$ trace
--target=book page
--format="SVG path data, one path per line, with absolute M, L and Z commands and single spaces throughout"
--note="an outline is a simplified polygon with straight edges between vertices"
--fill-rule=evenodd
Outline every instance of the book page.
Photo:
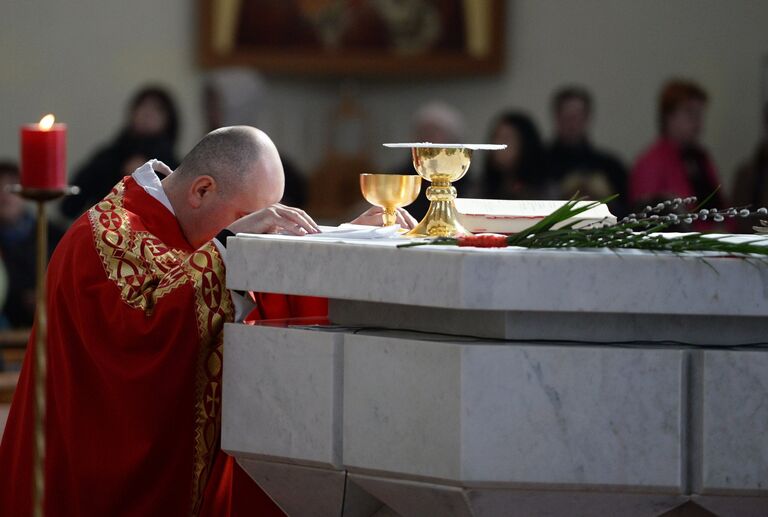
M 459 198 L 456 201 L 457 212 L 465 215 L 493 217 L 516 218 L 543 218 L 564 205 L 567 201 L 555 200 L 503 200 Z M 607 206 L 602 204 L 577 216 L 578 219 L 601 219 L 612 216 Z M 579 206 L 590 203 L 589 201 L 581 201 Z

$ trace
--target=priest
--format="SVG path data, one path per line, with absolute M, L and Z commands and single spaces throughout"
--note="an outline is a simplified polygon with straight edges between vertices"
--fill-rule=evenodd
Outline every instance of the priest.
M 308 304 L 273 295 L 250 298 L 225 289 L 226 237 L 238 232 L 307 235 L 320 229 L 305 212 L 279 204 L 284 188 L 284 176 L 277 150 L 267 135 L 251 126 L 221 128 L 206 135 L 172 172 L 161 162 L 152 160 L 118 183 L 109 194 L 74 223 L 55 251 L 48 268 L 48 359 L 44 510 L 46 516 L 91 515 L 282 515 L 278 508 L 254 485 L 243 495 L 233 491 L 233 483 L 243 474 L 219 448 L 223 325 L 252 313 L 254 299 L 263 303 L 254 313 L 292 316 Z M 32 502 L 33 362 L 30 352 L 25 361 L 0 450 L 0 515 L 30 515 Z M 382 210 L 373 208 L 353 222 L 381 225 Z M 401 210 L 398 222 L 410 228 L 416 222 Z M 156 172 L 167 175 L 161 182 Z

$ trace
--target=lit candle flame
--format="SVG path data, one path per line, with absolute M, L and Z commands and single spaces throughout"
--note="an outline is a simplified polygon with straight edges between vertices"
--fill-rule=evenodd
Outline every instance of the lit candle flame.
M 40 120 L 39 124 L 39 128 L 44 131 L 50 130 L 54 124 L 55 118 L 53 114 L 47 114 Z

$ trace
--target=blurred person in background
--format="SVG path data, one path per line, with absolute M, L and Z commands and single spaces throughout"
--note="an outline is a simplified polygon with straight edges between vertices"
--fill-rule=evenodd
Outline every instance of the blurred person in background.
M 758 143 L 752 156 L 737 169 L 732 197 L 734 206 L 749 206 L 753 209 L 768 206 L 768 101 L 763 106 L 762 114 L 763 132 L 761 139 Z M 753 233 L 752 226 L 756 224 L 753 220 L 738 219 L 737 223 L 739 233 Z
M 266 85 L 260 74 L 253 70 L 242 68 L 224 68 L 207 73 L 204 80 L 203 102 L 206 131 L 209 132 L 221 127 L 244 125 L 258 127 L 262 125 L 263 112 L 266 101 Z M 308 198 L 307 180 L 295 164 L 283 152 L 279 151 L 286 179 L 285 190 L 281 203 L 298 208 L 306 208 Z
M 481 181 L 480 190 L 481 197 L 491 199 L 545 199 L 548 195 L 544 149 L 539 131 L 531 118 L 525 113 L 510 111 L 498 116 L 492 128 L 490 138 L 492 144 L 507 144 L 507 149 L 488 152 L 482 173 L 478 175 Z
M 673 198 L 695 196 L 702 202 L 715 192 L 705 207 L 727 208 L 725 197 L 719 188 L 720 182 L 714 162 L 700 140 L 704 125 L 704 117 L 709 97 L 700 85 L 686 80 L 671 80 L 663 86 L 658 99 L 658 117 L 659 137 L 637 160 L 630 175 L 630 202 L 637 209 Z M 692 228 L 698 231 L 712 230 L 717 227 L 710 221 L 695 223 Z
M 174 169 L 179 165 L 175 152 L 175 147 L 179 131 L 179 118 L 176 104 L 168 91 L 159 86 L 148 86 L 139 90 L 130 101 L 125 124 L 113 141 L 101 148 L 75 173 L 73 183 L 81 188 L 80 195 L 66 197 L 62 203 L 62 213 L 69 218 L 75 218 L 103 198 L 120 179 L 131 174 L 139 167 L 150 159 L 155 158 L 165 163 L 170 169 Z
M 590 131 L 594 110 L 593 97 L 584 87 L 569 86 L 559 89 L 552 97 L 552 110 L 555 132 L 554 138 L 547 151 L 548 175 L 558 191 L 555 196 L 562 199 L 568 199 L 578 192 L 583 196 L 596 200 L 602 199 L 614 194 L 620 194 L 610 205 L 611 211 L 617 216 L 625 215 L 627 176 L 627 172 L 621 161 L 611 154 L 594 147 L 590 138 Z
M 464 118 L 460 111 L 449 104 L 439 101 L 431 101 L 419 107 L 415 113 L 412 123 L 412 136 L 415 142 L 427 142 L 444 144 L 451 143 L 461 143 L 464 132 Z M 425 216 L 430 204 L 424 193 L 427 187 L 423 183 L 421 195 L 407 208 L 416 220 L 420 220 Z M 471 175 L 466 176 L 453 184 L 461 197 L 469 197 L 473 192 Z M 410 153 L 393 171 L 399 174 L 416 174 Z
M 15 328 L 26 328 L 32 325 L 35 307 L 35 283 L 36 219 L 21 197 L 6 191 L 6 187 L 19 183 L 19 169 L 13 162 L 0 162 L 0 255 L 8 275 L 8 293 L 5 303 L 2 307 L 2 316 L 9 326 Z M 49 256 L 64 233 L 55 225 L 49 224 L 48 232 Z

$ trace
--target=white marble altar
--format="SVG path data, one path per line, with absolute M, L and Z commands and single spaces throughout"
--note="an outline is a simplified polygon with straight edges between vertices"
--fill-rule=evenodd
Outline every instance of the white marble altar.
M 715 315 L 766 317 L 768 313 L 768 259 L 735 260 L 697 253 L 684 256 L 628 250 L 615 252 L 602 250 L 568 251 L 564 250 L 482 249 L 439 246 L 397 249 L 398 240 L 348 241 L 341 244 L 333 239 L 280 236 L 245 236 L 233 239 L 229 256 L 228 282 L 239 288 L 258 288 L 270 292 L 287 291 L 291 294 L 318 295 L 339 299 L 466 310 L 623 313 L 634 314 Z M 755 267 L 762 260 L 762 267 Z
M 403 516 L 546 516 L 599 515 L 658 516 L 689 499 L 719 515 L 768 516 L 768 352 L 752 344 L 768 342 L 768 263 L 713 257 L 597 252 L 426 248 L 398 249 L 390 242 L 334 242 L 328 239 L 241 236 L 228 240 L 228 284 L 232 288 L 330 297 L 332 327 L 313 327 L 290 321 L 283 327 L 230 324 L 225 328 L 222 447 L 233 455 L 290 515 Z

